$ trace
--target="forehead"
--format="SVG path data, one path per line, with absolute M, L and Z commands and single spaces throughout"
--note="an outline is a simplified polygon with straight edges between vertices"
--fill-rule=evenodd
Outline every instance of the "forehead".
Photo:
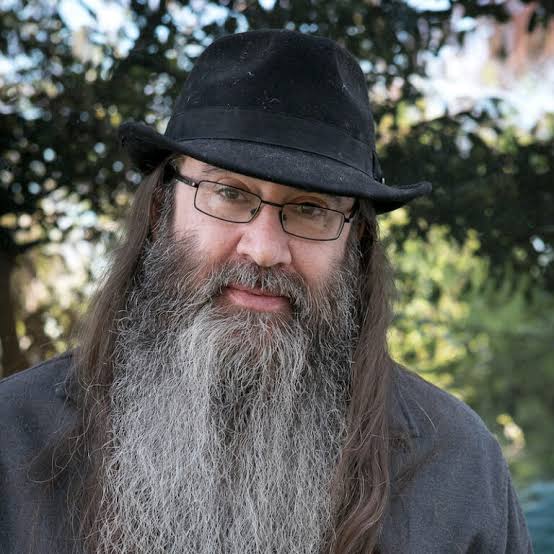
M 254 187 L 261 192 L 277 188 L 282 195 L 290 196 L 311 194 L 324 199 L 338 207 L 351 207 L 355 198 L 345 196 L 333 195 L 315 191 L 307 191 L 303 189 L 270 181 L 266 181 L 255 177 L 248 176 L 215 166 L 190 157 L 186 157 L 179 161 L 179 168 L 186 176 L 198 179 L 217 180 L 225 177 L 235 179 L 240 183 Z

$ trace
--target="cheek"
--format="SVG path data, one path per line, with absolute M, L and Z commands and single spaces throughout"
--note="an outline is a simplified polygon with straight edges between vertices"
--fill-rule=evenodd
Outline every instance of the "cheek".
M 223 261 L 232 256 L 235 251 L 238 240 L 238 230 L 236 227 L 206 216 L 196 210 L 190 214 L 190 219 L 180 225 L 177 231 L 179 236 L 184 237 L 194 236 L 197 243 L 199 252 L 205 262 Z
M 228 225 L 219 222 L 216 220 L 212 219 L 207 221 L 200 221 L 195 230 L 201 248 L 204 255 L 212 260 L 221 259 L 229 257 L 234 251 L 237 241 L 237 229 L 232 227 L 228 229 Z
M 196 211 L 193 205 L 194 196 L 189 193 L 182 187 L 176 187 L 175 202 L 172 226 L 174 234 L 179 237 L 185 236 L 189 232 L 189 228 L 194 221 Z
M 344 257 L 345 247 L 345 241 L 338 239 L 337 241 L 333 241 L 318 243 L 309 243 L 303 242 L 291 247 L 294 269 L 299 273 L 309 282 L 313 284 L 324 281 L 337 265 L 340 265 Z
M 209 217 L 195 209 L 194 204 L 194 194 L 192 190 L 182 188 L 177 190 L 175 201 L 175 209 L 173 223 L 173 230 L 177 237 L 185 237 L 193 235 L 197 238 L 199 245 L 203 252 L 210 252 L 224 248 L 225 243 L 230 235 L 229 230 L 223 229 L 224 223 Z

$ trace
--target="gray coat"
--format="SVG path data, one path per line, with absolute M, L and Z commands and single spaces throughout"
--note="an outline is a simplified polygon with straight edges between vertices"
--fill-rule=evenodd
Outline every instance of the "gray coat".
M 385 520 L 380 548 L 385 553 L 433 554 L 462 553 L 530 553 L 532 548 L 524 518 L 511 482 L 510 475 L 498 444 L 479 417 L 468 406 L 408 371 L 397 367 L 393 387 L 392 418 L 407 429 L 413 444 L 410 462 L 416 461 L 416 469 L 402 487 L 393 486 L 391 504 Z M 67 515 L 66 491 L 62 483 L 53 486 L 38 482 L 29 472 L 30 463 L 42 449 L 56 439 L 61 430 L 76 423 L 77 412 L 67 392 L 66 382 L 71 356 L 67 354 L 0 381 L 0 554 L 23 554 L 27 552 L 47 554 L 72 552 L 72 546 L 62 528 Z M 393 466 L 401 472 L 407 463 L 407 456 L 397 454 Z

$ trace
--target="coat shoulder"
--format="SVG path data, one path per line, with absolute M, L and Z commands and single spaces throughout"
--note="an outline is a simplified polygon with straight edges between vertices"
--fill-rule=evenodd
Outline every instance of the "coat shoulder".
M 499 447 L 498 442 L 479 415 L 469 406 L 464 402 L 450 393 L 436 386 L 414 372 L 397 365 L 394 377 L 394 387 L 397 408 L 406 422 L 410 433 L 414 437 L 431 438 L 435 441 L 446 442 L 458 448 L 471 445 L 475 448 L 492 448 L 499 453 Z
M 0 381 L 0 499 L 0 551 L 8 553 L 32 552 L 66 552 L 54 546 L 58 536 L 58 523 L 64 521 L 65 489 L 60 481 L 54 481 L 54 467 L 57 475 L 62 466 L 54 463 L 53 454 L 65 429 L 72 428 L 78 419 L 74 409 L 65 394 L 65 384 L 72 357 L 69 352 L 10 376 Z M 49 546 L 42 549 L 35 547 L 35 541 Z
M 49 435 L 53 433 L 64 420 L 67 413 L 66 381 L 72 358 L 71 351 L 12 375 L 0 381 L 0 445 L 0 456 L 5 455 L 7 451 L 15 452 L 27 450 L 44 443 Z
M 396 477 L 390 518 L 387 523 L 386 541 L 392 551 L 406 551 L 434 553 L 456 551 L 464 552 L 525 553 L 532 552 L 526 524 L 511 479 L 508 467 L 497 440 L 477 413 L 462 401 L 410 371 L 398 366 L 394 373 L 393 415 L 400 419 L 409 436 L 409 448 L 396 453 Z M 398 532 L 398 521 L 403 521 L 403 533 Z
M 27 399 L 43 399 L 56 394 L 60 394 L 60 387 L 63 387 L 72 359 L 72 352 L 67 352 L 60 355 L 0 380 L 0 406 L 6 406 Z

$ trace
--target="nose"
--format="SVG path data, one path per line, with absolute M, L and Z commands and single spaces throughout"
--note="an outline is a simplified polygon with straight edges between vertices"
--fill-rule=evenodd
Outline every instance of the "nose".
M 262 205 L 258 214 L 252 222 L 242 225 L 243 232 L 236 249 L 239 255 L 249 258 L 261 267 L 269 267 L 281 264 L 286 265 L 290 264 L 292 260 L 291 253 L 289 247 L 289 240 L 290 236 L 285 233 L 280 222 L 278 209 L 274 207 L 266 205 Z

